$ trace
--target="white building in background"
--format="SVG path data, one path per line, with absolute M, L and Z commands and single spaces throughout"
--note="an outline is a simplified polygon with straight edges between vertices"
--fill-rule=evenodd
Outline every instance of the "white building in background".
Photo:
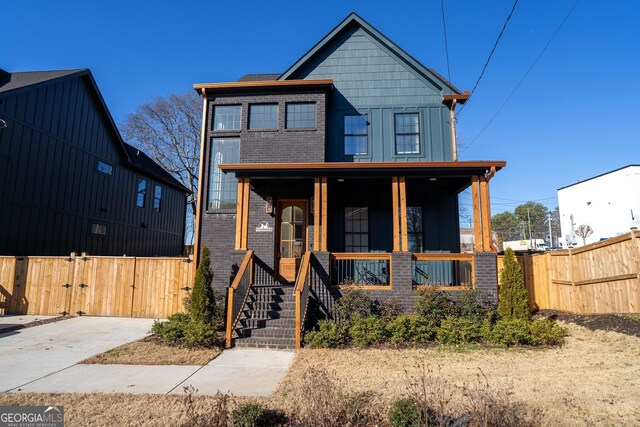
M 583 246 L 583 239 L 575 232 L 580 225 L 589 225 L 594 233 L 585 239 L 587 244 L 626 233 L 633 227 L 640 227 L 640 165 L 629 165 L 562 188 L 558 189 L 558 197 L 562 235 L 565 245 Z

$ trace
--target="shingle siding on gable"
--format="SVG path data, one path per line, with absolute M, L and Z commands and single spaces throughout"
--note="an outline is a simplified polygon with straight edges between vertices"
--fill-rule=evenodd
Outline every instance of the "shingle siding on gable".
M 327 144 L 327 161 L 447 161 L 453 159 L 451 143 L 451 128 L 448 109 L 442 103 L 442 88 L 420 75 L 390 53 L 362 28 L 351 28 L 318 53 L 316 57 L 290 78 L 297 79 L 333 79 L 335 88 L 332 95 L 328 113 Z M 394 113 L 409 111 L 420 113 L 421 143 L 420 153 L 412 155 L 395 155 Z M 343 146 L 343 116 L 356 113 L 367 113 L 369 117 L 369 152 L 362 156 L 345 156 Z

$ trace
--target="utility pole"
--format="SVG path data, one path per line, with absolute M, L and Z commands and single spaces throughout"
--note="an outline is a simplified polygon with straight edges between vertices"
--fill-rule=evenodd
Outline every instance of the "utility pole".
M 551 215 L 549 212 L 548 217 L 549 236 L 549 248 L 553 247 L 553 241 L 552 230 L 551 219 Z
M 525 240 L 526 239 L 525 222 L 523 221 L 521 222 L 522 228 L 522 240 Z
M 528 220 L 529 236 L 530 246 L 531 248 L 532 242 L 531 223 L 530 216 L 530 210 L 531 209 L 527 208 Z

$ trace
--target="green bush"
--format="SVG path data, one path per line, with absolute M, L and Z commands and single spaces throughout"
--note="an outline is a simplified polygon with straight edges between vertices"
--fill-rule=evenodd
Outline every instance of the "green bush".
M 336 304 L 335 308 L 335 312 L 339 321 L 350 322 L 352 316 L 358 314 L 363 317 L 366 317 L 372 314 L 373 310 L 373 302 L 371 299 L 363 290 L 355 288 L 350 288 L 344 292 Z
M 398 298 L 395 297 L 390 299 L 384 300 L 378 304 L 374 305 L 374 314 L 378 315 L 383 323 L 386 324 L 390 322 L 402 314 L 403 314 L 404 310 Z
M 418 427 L 428 425 L 425 415 L 419 403 L 415 398 L 409 397 L 405 397 L 394 401 L 391 405 L 388 412 L 388 418 L 389 422 L 392 427 Z
M 176 313 L 176 314 L 169 316 L 167 321 L 154 321 L 151 332 L 162 339 L 166 342 L 174 344 L 180 342 L 184 339 L 186 325 L 190 320 L 188 315 L 184 313 Z
M 554 321 L 550 319 L 535 319 L 530 323 L 531 341 L 531 345 L 560 345 L 564 343 L 564 339 L 567 335 L 567 330 L 559 325 Z
M 317 330 L 306 332 L 304 339 L 305 343 L 311 348 L 332 348 L 343 347 L 349 343 L 349 329 L 347 324 L 330 320 L 322 320 L 318 322 L 318 328 Z
M 189 303 L 188 311 L 191 318 L 194 322 L 202 322 L 208 324 L 213 324 L 215 319 L 216 309 L 215 296 L 211 285 L 213 277 L 213 273 L 210 264 L 210 251 L 205 245 L 202 250 L 201 257 L 196 273 L 194 284 Z
M 492 343 L 504 346 L 525 345 L 529 345 L 533 342 L 530 329 L 530 321 L 523 319 L 514 318 L 510 319 L 499 319 L 494 325 L 487 327 L 486 325 L 482 328 L 485 339 Z
M 417 314 L 435 325 L 439 325 L 442 320 L 454 313 L 454 306 L 447 296 L 445 292 L 438 291 L 433 287 L 429 286 L 419 290 L 415 305 L 415 310 Z
M 364 317 L 363 317 L 358 314 L 352 316 L 349 330 L 349 334 L 354 344 L 359 347 L 369 347 L 384 340 L 386 335 L 385 326 L 377 316 L 372 315 Z
M 203 346 L 207 347 L 219 345 L 221 344 L 216 328 L 212 324 L 191 320 L 185 324 L 183 343 L 191 347 Z
M 240 405 L 232 411 L 233 426 L 244 427 L 258 427 L 268 425 L 268 419 L 267 412 L 263 406 L 258 403 L 248 402 Z
M 465 317 L 458 317 L 450 316 L 443 320 L 441 323 L 436 336 L 438 343 L 453 345 L 467 343 L 475 343 L 480 341 L 482 337 L 482 323 L 473 319 Z
M 494 312 L 494 306 L 483 297 L 482 292 L 475 288 L 467 287 L 458 294 L 458 298 L 455 304 L 455 309 L 458 316 L 478 322 L 482 322 L 486 318 Z
M 529 314 L 528 295 L 520 267 L 516 260 L 512 249 L 508 248 L 505 252 L 503 263 L 503 269 L 500 275 L 500 285 L 498 299 L 498 313 L 501 318 L 508 319 L 529 319 Z
M 434 339 L 438 327 L 431 322 L 416 314 L 409 314 L 407 315 L 401 315 L 386 325 L 386 330 L 390 337 L 391 342 L 394 344 L 415 343 L 424 344 Z

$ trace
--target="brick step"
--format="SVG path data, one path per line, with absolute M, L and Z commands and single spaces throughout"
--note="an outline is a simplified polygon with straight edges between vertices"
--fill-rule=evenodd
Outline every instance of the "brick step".
M 263 348 L 286 349 L 291 349 L 295 348 L 295 338 L 262 338 L 253 337 L 249 338 L 238 338 L 234 340 L 234 345 L 237 347 L 252 347 Z
M 296 305 L 295 302 L 275 302 L 253 301 L 247 301 L 245 308 L 245 310 L 272 310 L 276 311 L 285 310 L 295 310 Z
M 244 310 L 243 314 L 244 318 L 263 319 L 295 319 L 295 310 L 290 310 Z
M 242 337 L 254 337 L 277 338 L 291 338 L 295 337 L 295 327 L 291 326 L 292 327 L 284 328 L 278 328 L 274 327 L 264 328 L 258 328 L 254 329 L 250 328 L 245 328 L 240 331 L 238 331 L 238 335 Z
M 280 295 L 270 294 L 249 294 L 247 301 L 274 302 L 295 302 L 295 296 L 287 294 Z
M 295 323 L 295 319 L 265 319 L 245 318 L 241 318 L 238 324 L 245 328 L 259 328 L 282 327 L 293 327 Z
M 255 285 L 251 287 L 252 293 L 258 295 L 278 295 L 293 294 L 293 287 L 273 286 L 255 286 Z

